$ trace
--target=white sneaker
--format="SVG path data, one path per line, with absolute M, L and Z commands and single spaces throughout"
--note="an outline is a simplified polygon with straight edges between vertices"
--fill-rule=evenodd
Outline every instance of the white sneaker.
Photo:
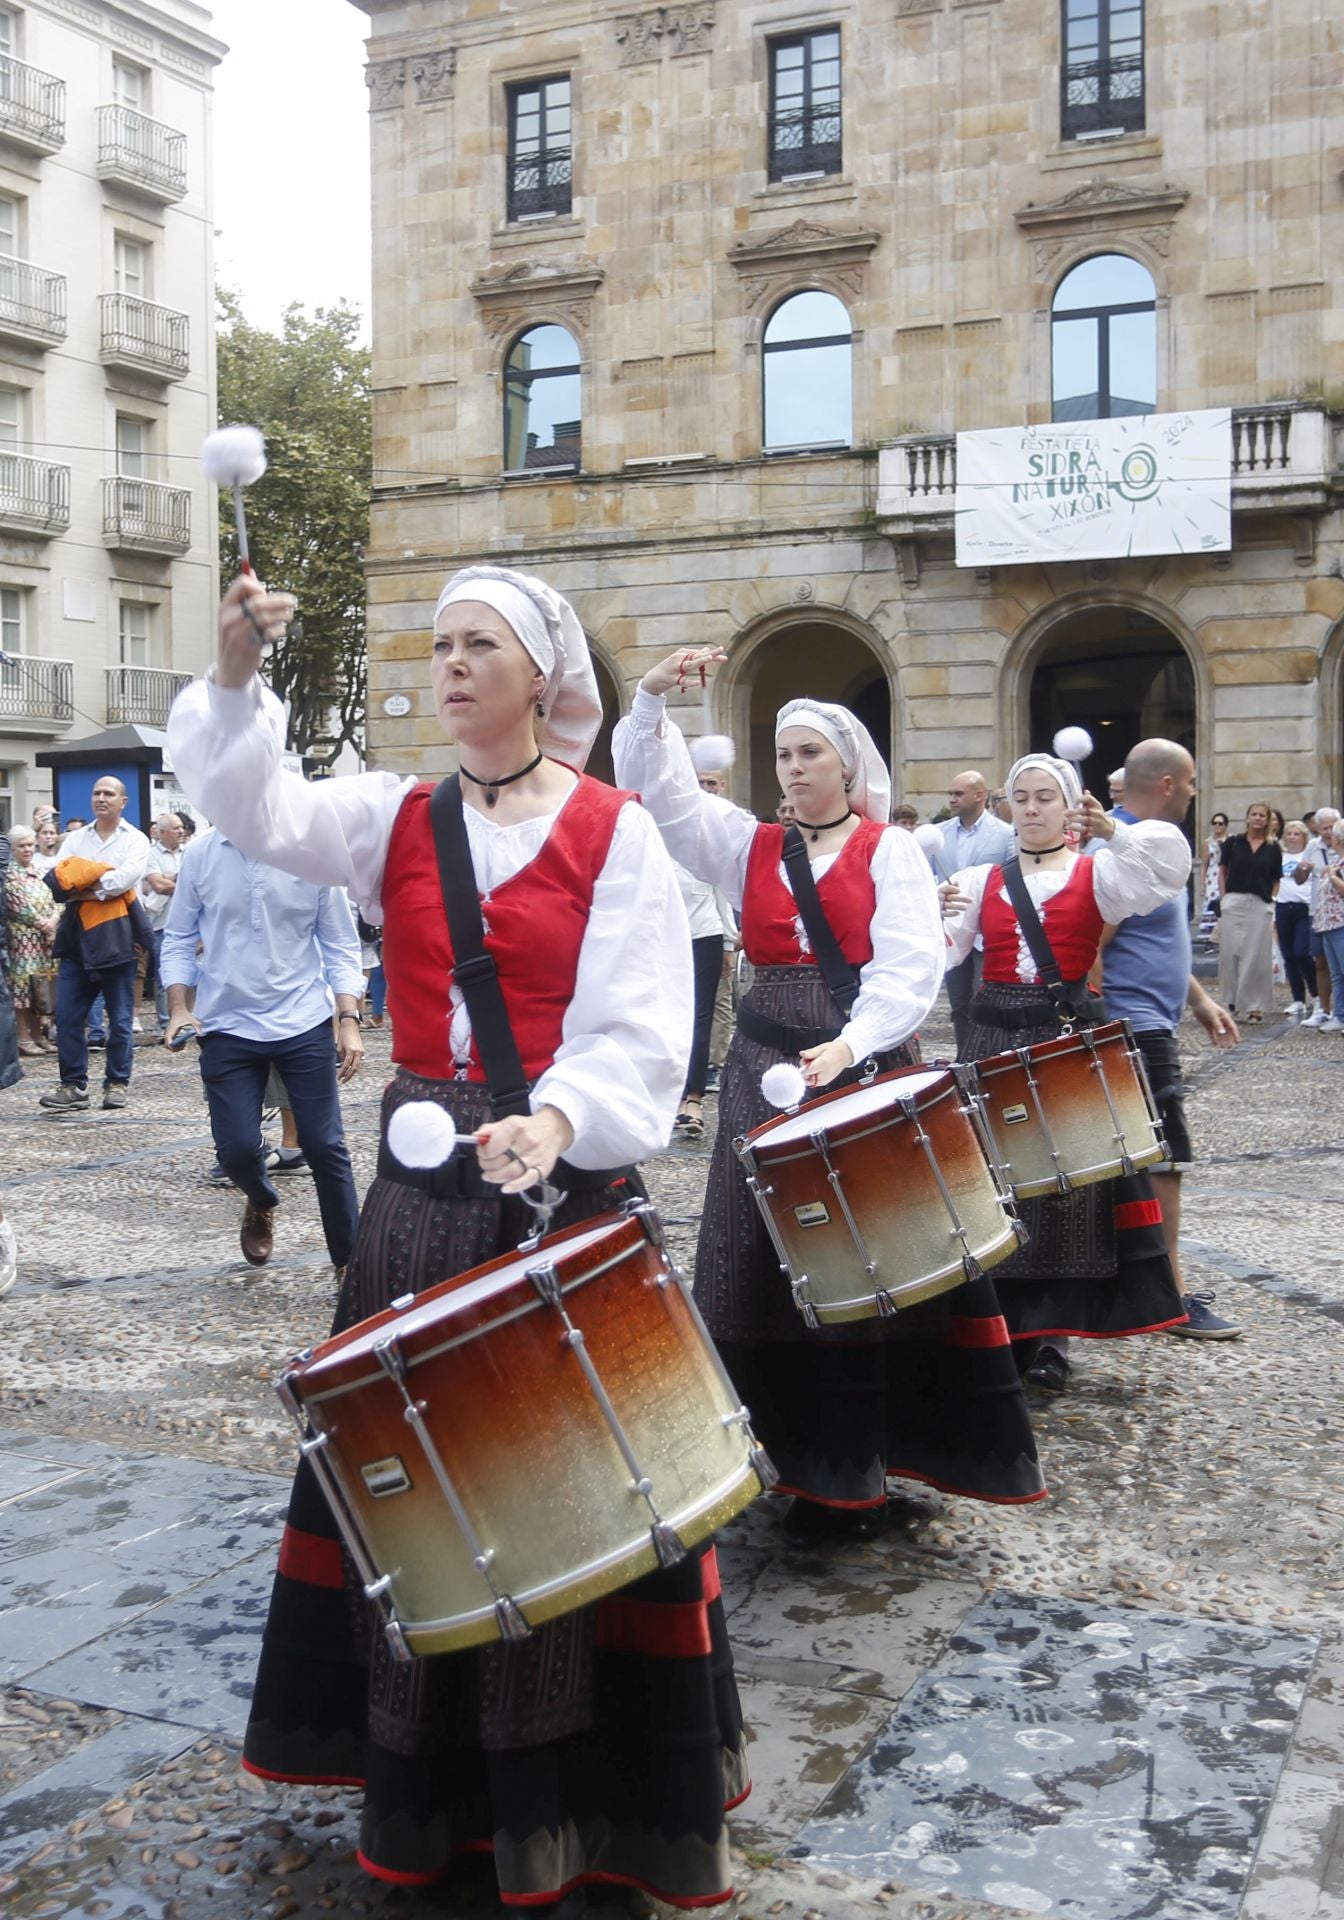
M 1319 1029 L 1324 1025 L 1328 1017 L 1324 1010 L 1318 1005 L 1312 1013 L 1304 1018 L 1300 1023 L 1303 1027 Z
M 1292 1021 L 1299 1021 L 1302 1017 L 1305 1010 L 1302 1002 L 1294 1001 L 1286 1008 L 1286 1018 Z
M 1332 1014 L 1321 1022 L 1319 1031 L 1324 1032 L 1344 1032 L 1344 1022 Z
M 140 1018 L 137 1016 L 133 1018 L 132 1027 L 133 1033 L 143 1033 L 144 1029 Z
M 17 1276 L 17 1250 L 14 1229 L 9 1220 L 0 1220 L 0 1297 L 4 1296 L 14 1286 Z

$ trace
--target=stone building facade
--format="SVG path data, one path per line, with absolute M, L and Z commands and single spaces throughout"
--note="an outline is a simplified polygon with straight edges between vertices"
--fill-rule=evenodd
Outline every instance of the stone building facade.
M 218 590 L 217 513 L 197 455 L 215 421 L 212 80 L 226 49 L 210 32 L 211 14 L 194 0 L 0 0 L 0 654 L 0 826 L 52 796 L 52 772 L 38 759 L 106 727 L 162 727 L 175 692 L 209 662 Z
M 1197 750 L 1204 797 L 1235 811 L 1262 792 L 1289 811 L 1344 792 L 1344 100 L 1338 40 L 1317 0 L 1196 6 L 1185 0 L 716 0 L 651 8 L 607 0 L 355 0 L 369 14 L 374 210 L 375 493 L 370 554 L 370 751 L 375 762 L 433 772 L 449 762 L 428 697 L 428 626 L 443 573 L 468 561 L 499 560 L 541 572 L 571 597 L 589 633 L 614 708 L 650 662 L 676 646 L 717 642 L 728 650 L 708 707 L 688 701 L 684 724 L 736 735 L 735 797 L 765 812 L 774 802 L 769 724 L 779 700 L 802 691 L 855 703 L 890 747 L 897 794 L 929 809 L 968 762 L 995 773 L 1067 719 L 1093 727 L 1101 771 L 1145 731 L 1180 734 Z M 953 561 L 954 432 L 1113 411 L 1233 408 L 1232 551 L 969 571 Z M 1140 298 L 1065 319 L 1067 276 L 1094 261 Z M 1080 340 L 1093 357 L 1068 390 L 1066 364 Z

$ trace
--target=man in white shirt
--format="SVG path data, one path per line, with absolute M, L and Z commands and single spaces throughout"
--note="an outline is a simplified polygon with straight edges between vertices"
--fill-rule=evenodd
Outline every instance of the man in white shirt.
M 1012 854 L 1014 830 L 988 811 L 988 785 L 982 773 L 971 769 L 957 775 L 949 785 L 948 798 L 953 816 L 942 826 L 943 844 L 941 856 L 933 863 L 937 880 L 943 881 L 966 867 L 1000 863 Z M 959 1053 L 970 1026 L 969 1008 L 979 982 L 982 960 L 978 945 L 962 964 L 947 969 L 945 980 Z
M 151 848 L 144 876 L 140 886 L 141 900 L 154 933 L 153 972 L 157 1016 L 160 1034 L 165 1033 L 168 1023 L 168 999 L 160 975 L 160 960 L 164 928 L 181 864 L 182 824 L 174 812 L 164 812 L 156 821 L 157 839 Z
M 54 1112 L 80 1111 L 89 1108 L 87 1017 L 100 992 L 106 1001 L 109 1025 L 103 1107 L 118 1110 L 126 1105 L 133 1060 L 134 983 L 137 965 L 127 929 L 124 960 L 89 971 L 78 909 L 85 901 L 109 901 L 138 890 L 151 851 L 146 836 L 123 819 L 128 797 L 123 782 L 111 775 L 98 777 L 92 792 L 93 821 L 68 834 L 60 851 L 60 863 L 75 856 L 109 865 L 92 887 L 80 893 L 61 893 L 67 903 L 54 948 L 59 964 L 57 991 L 57 1027 L 60 1086 L 39 1099 L 40 1106 Z M 50 887 L 55 877 L 55 868 L 47 877 Z

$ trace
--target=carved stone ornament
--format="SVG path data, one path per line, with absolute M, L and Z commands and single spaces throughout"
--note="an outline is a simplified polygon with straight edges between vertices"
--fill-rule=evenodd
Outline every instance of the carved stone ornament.
M 1140 185 L 1094 178 L 1075 187 L 1055 201 L 1029 204 L 1015 212 L 1015 222 L 1032 241 L 1034 272 L 1041 281 L 1050 278 L 1062 262 L 1076 251 L 1079 238 L 1123 233 L 1161 259 L 1169 256 L 1173 222 L 1189 196 L 1186 189 L 1165 184 Z
M 707 51 L 715 20 L 715 8 L 710 0 L 699 0 L 698 4 L 658 7 L 641 13 L 620 16 L 614 25 L 622 66 L 658 60 L 665 49 L 675 56 Z
M 456 51 L 452 48 L 416 56 L 411 63 L 411 73 L 415 82 L 418 103 L 425 104 L 446 100 L 452 97 L 456 62 Z
M 605 277 L 605 270 L 593 261 L 524 262 L 492 268 L 470 283 L 470 290 L 482 309 L 482 319 L 488 335 L 494 339 L 531 319 L 561 323 L 573 331 L 585 331 L 592 298 Z
M 748 237 L 729 249 L 728 261 L 743 277 L 743 290 L 748 308 L 754 307 L 780 284 L 803 268 L 824 271 L 828 279 L 853 300 L 862 295 L 865 262 L 882 237 L 874 230 L 838 230 L 801 218 L 784 229 Z
M 402 106 L 407 64 L 404 58 L 369 65 L 366 69 L 366 83 L 370 90 L 370 111 L 384 111 Z

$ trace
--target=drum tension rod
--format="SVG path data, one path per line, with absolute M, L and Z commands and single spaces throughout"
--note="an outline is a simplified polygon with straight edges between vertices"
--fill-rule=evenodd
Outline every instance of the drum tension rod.
M 1057 1191 L 1061 1196 L 1073 1192 L 1073 1181 L 1063 1167 L 1042 1101 L 1038 1082 L 1033 1071 L 1031 1049 L 1024 1047 L 1015 1050 L 1023 1071 L 1041 1132 L 1050 1158 L 1054 1166 Z
M 869 1253 L 844 1191 L 840 1175 L 833 1165 L 830 1157 L 828 1140 L 824 1129 L 818 1128 L 808 1135 L 814 1149 L 820 1156 L 826 1169 L 827 1178 L 845 1219 L 866 1273 L 871 1278 L 877 1274 L 878 1266 Z
M 789 1281 L 794 1304 L 810 1331 L 819 1327 L 818 1317 L 807 1293 L 810 1283 L 807 1274 L 795 1274 L 786 1248 L 779 1234 L 768 1200 L 774 1189 L 760 1182 L 756 1157 L 742 1135 L 732 1143 L 746 1171 L 746 1184 L 756 1202 L 779 1260 L 780 1269 Z
M 1145 1062 L 1137 1047 L 1133 1043 L 1133 1036 L 1126 1027 L 1130 1042 L 1126 1052 L 1138 1079 L 1148 1108 L 1149 1120 L 1155 1143 L 1164 1159 L 1170 1159 L 1170 1154 L 1160 1116 L 1157 1111 Z
M 544 1305 L 557 1313 L 563 1326 L 565 1341 L 573 1352 L 632 1478 L 635 1491 L 645 1500 L 653 1519 L 651 1537 L 660 1565 L 665 1568 L 675 1566 L 686 1557 L 687 1549 L 674 1528 L 662 1518 L 653 1496 L 653 1483 L 642 1467 L 587 1349 L 585 1335 L 573 1323 L 566 1310 L 558 1271 L 553 1262 L 546 1262 L 527 1270 L 526 1276 Z
M 483 1546 L 426 1425 L 427 1403 L 412 1399 L 405 1385 L 406 1361 L 398 1338 L 388 1336 L 373 1343 L 374 1356 L 403 1398 L 405 1419 L 413 1428 L 433 1474 L 459 1528 L 472 1559 L 474 1569 L 483 1577 L 490 1591 L 501 1638 L 509 1642 L 528 1638 L 532 1630 L 511 1596 L 500 1590 L 491 1573 L 495 1551 Z
M 326 1431 L 312 1431 L 301 1397 L 293 1385 L 293 1368 L 304 1365 L 312 1356 L 312 1349 L 306 1349 L 281 1376 L 276 1386 L 278 1396 L 299 1430 L 301 1455 L 311 1465 L 360 1580 L 365 1598 L 375 1604 L 383 1617 L 383 1632 L 395 1660 L 406 1663 L 412 1656 L 400 1623 L 386 1602 L 392 1578 L 378 1574 L 327 1453 L 330 1437 Z
M 1113 1138 L 1120 1151 L 1122 1171 L 1125 1175 L 1132 1175 L 1137 1172 L 1137 1167 L 1129 1151 L 1123 1123 L 1111 1091 L 1108 1078 L 1095 1039 L 1089 1030 L 1084 1030 L 1080 1036 L 1091 1057 L 1091 1070 L 1098 1076 L 1114 1129 Z
M 968 1281 L 983 1278 L 983 1269 L 971 1250 L 969 1231 L 962 1222 L 954 1200 L 937 1159 L 930 1136 L 922 1125 L 915 1099 L 912 1095 L 902 1095 L 898 1101 L 906 1116 L 915 1129 L 915 1143 L 923 1152 L 952 1223 L 952 1236 L 961 1242 L 961 1258 L 965 1276 Z

